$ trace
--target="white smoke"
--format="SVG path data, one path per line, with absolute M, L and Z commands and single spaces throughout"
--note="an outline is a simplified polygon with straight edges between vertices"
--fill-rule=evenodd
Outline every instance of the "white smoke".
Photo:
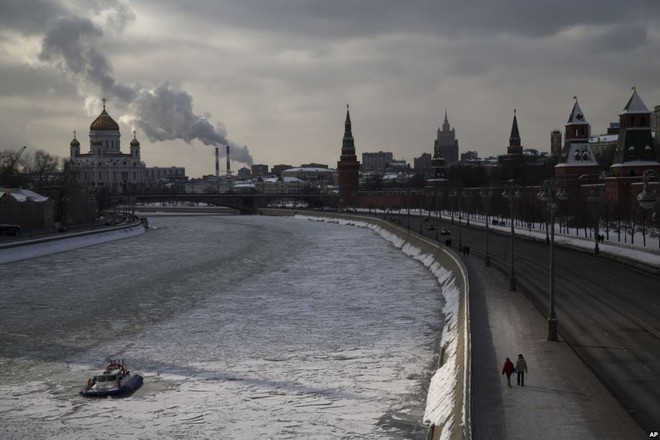
M 129 120 L 142 130 L 152 142 L 179 139 L 189 143 L 196 139 L 206 145 L 231 145 L 231 160 L 251 165 L 253 161 L 247 146 L 238 144 L 227 139 L 227 133 L 223 124 L 213 125 L 206 117 L 195 114 L 192 107 L 193 97 L 184 90 L 177 90 L 168 82 L 149 88 L 139 85 L 129 85 L 118 82 L 111 64 L 101 51 L 101 40 L 104 34 L 102 29 L 88 18 L 73 16 L 58 19 L 48 31 L 43 39 L 40 60 L 54 66 L 77 84 L 82 96 L 97 93 L 124 104 L 129 113 L 120 120 Z M 119 29 L 123 29 L 128 21 L 132 20 L 132 14 L 126 7 L 116 4 L 111 12 L 106 14 Z

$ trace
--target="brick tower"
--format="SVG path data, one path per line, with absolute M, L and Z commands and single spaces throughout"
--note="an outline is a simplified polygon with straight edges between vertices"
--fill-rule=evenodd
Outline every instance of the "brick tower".
M 339 193 L 339 202 L 341 207 L 351 206 L 355 203 L 357 193 L 359 186 L 359 172 L 360 164 L 357 160 L 348 104 L 345 123 L 345 130 L 343 138 L 340 160 L 337 164 Z

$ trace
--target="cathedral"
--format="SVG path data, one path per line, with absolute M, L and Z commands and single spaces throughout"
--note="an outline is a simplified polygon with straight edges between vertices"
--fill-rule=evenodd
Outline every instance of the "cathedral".
M 119 125 L 106 111 L 104 97 L 102 113 L 91 123 L 89 132 L 90 148 L 88 153 L 83 154 L 80 150 L 80 144 L 74 132 L 74 138 L 70 143 L 70 157 L 69 162 L 70 168 L 79 183 L 88 188 L 98 188 L 105 187 L 116 193 L 122 193 L 133 192 L 144 187 L 146 180 L 146 167 L 140 156 L 140 144 L 135 135 L 130 144 L 130 153 L 122 153 L 120 146 L 120 136 Z

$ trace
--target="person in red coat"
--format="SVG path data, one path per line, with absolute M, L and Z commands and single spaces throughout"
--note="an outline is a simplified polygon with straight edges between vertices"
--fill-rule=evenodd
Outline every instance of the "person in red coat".
M 511 360 L 507 357 L 503 366 L 502 373 L 503 375 L 506 374 L 508 387 L 511 388 L 511 375 L 515 372 L 515 368 L 514 365 Z

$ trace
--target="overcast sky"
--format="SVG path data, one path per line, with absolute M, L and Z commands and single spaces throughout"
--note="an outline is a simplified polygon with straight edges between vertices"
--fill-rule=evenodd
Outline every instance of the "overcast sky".
M 155 0 L 128 1 L 96 0 L 1 0 L 0 13 L 0 150 L 15 149 L 25 145 L 67 158 L 74 129 L 85 153 L 89 151 L 89 125 L 102 109 L 101 98 L 107 96 L 107 111 L 121 124 L 123 152 L 128 152 L 133 129 L 137 132 L 146 166 L 185 166 L 190 177 L 214 173 L 213 144 L 229 142 L 232 146 L 233 171 L 252 161 L 269 165 L 319 162 L 335 167 L 340 154 L 347 103 L 350 107 L 357 154 L 382 150 L 408 161 L 432 150 L 436 132 L 447 112 L 451 126 L 455 128 L 461 151 L 476 150 L 482 157 L 505 153 L 515 107 L 523 146 L 544 151 L 550 150 L 550 131 L 564 128 L 576 95 L 594 134 L 603 133 L 624 107 L 634 86 L 649 109 L 660 104 L 660 0 L 552 0 L 480 0 L 459 2 L 442 0 Z

